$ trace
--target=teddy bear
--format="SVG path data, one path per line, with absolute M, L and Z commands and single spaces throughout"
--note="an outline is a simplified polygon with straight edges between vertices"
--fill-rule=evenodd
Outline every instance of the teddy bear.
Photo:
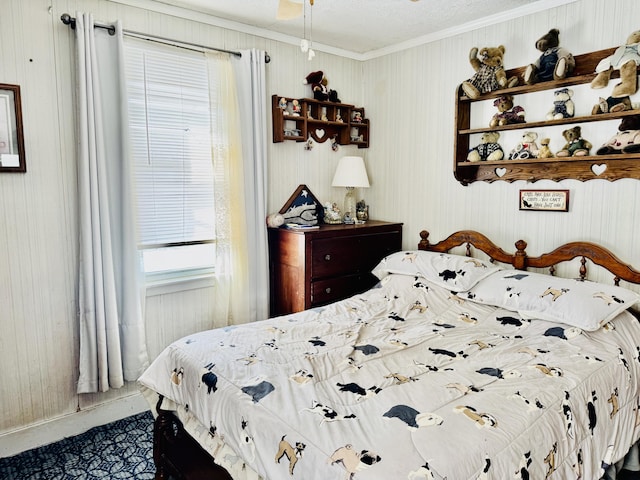
M 511 160 L 518 159 L 537 158 L 539 150 L 536 140 L 538 136 L 538 134 L 534 132 L 525 132 L 522 136 L 522 141 L 513 149 L 510 153 L 508 158 Z
M 573 71 L 575 67 L 575 59 L 571 53 L 566 49 L 559 46 L 559 29 L 552 29 L 535 42 L 536 49 L 542 52 L 542 55 L 537 59 L 535 63 L 528 65 L 525 70 L 524 79 L 525 84 L 530 85 L 539 82 L 563 79 L 570 75 Z
M 504 152 L 498 141 L 500 136 L 500 132 L 484 132 L 481 137 L 481 143 L 469 150 L 467 157 L 467 161 L 472 162 L 502 160 L 504 157 Z
M 472 99 L 478 98 L 481 94 L 491 92 L 503 88 L 508 88 L 516 86 L 518 82 L 517 76 L 508 78 L 503 67 L 503 59 L 505 51 L 505 47 L 501 45 L 497 47 L 485 47 L 480 50 L 478 56 L 478 48 L 474 47 L 470 50 L 469 57 L 469 61 L 476 73 L 472 77 L 461 84 L 462 89 L 467 96 Z
M 640 30 L 632 32 L 628 37 L 626 44 L 619 47 L 615 50 L 613 54 L 601 60 L 596 67 L 595 71 L 597 74 L 591 83 L 591 87 L 595 89 L 605 88 L 608 84 L 613 70 L 619 70 L 621 82 L 616 85 L 612 91 L 611 96 L 615 98 L 620 98 L 634 94 L 638 90 L 637 77 L 637 67 L 640 62 Z
M 525 110 L 520 106 L 513 106 L 513 97 L 510 95 L 502 95 L 493 102 L 493 105 L 498 108 L 498 113 L 494 114 L 489 124 L 490 127 L 492 127 L 525 122 Z
M 307 74 L 303 83 L 311 85 L 314 99 L 322 101 L 328 101 L 340 103 L 337 92 L 328 88 L 328 80 L 324 75 L 323 71 L 317 71 Z
M 604 155 L 620 153 L 636 153 L 640 152 L 640 115 L 631 115 L 623 118 L 618 128 L 618 133 L 599 148 L 596 152 L 597 155 Z
M 630 97 L 627 96 L 616 98 L 610 96 L 606 98 L 600 97 L 598 102 L 592 109 L 591 115 L 595 115 L 605 113 L 612 113 L 630 110 L 639 108 L 637 103 L 632 103 Z
M 571 98 L 573 94 L 573 89 L 565 88 L 554 91 L 554 104 L 553 109 L 548 112 L 546 119 L 550 120 L 566 118 L 570 118 L 574 116 L 575 108 L 574 102 Z
M 544 138 L 540 140 L 540 142 L 541 146 L 538 152 L 538 158 L 553 158 L 554 156 L 549 146 L 550 144 L 550 139 L 548 138 Z
M 593 145 L 588 141 L 582 138 L 581 133 L 581 126 L 575 126 L 563 131 L 562 134 L 566 141 L 564 147 L 556 153 L 556 157 L 583 156 L 589 155 L 589 152 Z

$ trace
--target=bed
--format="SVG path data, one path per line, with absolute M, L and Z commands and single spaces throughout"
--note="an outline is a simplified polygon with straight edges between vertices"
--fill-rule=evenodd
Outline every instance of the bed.
M 155 406 L 154 453 L 158 479 L 171 478 L 366 480 L 371 479 L 600 479 L 606 472 L 612 479 L 624 460 L 636 454 L 640 430 L 640 324 L 633 308 L 640 296 L 619 283 L 640 283 L 640 272 L 625 264 L 605 248 L 586 242 L 569 243 L 538 257 L 529 257 L 521 239 L 510 254 L 476 231 L 460 231 L 435 244 L 423 230 L 417 249 L 388 255 L 373 271 L 381 282 L 367 292 L 327 306 L 267 320 L 197 333 L 172 343 L 138 380 L 146 399 Z M 610 285 L 586 280 L 592 268 L 606 268 L 614 277 Z M 564 279 L 554 275 L 560 263 L 577 264 L 577 272 Z

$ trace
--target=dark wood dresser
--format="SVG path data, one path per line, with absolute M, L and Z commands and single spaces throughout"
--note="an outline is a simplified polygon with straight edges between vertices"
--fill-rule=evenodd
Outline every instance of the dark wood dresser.
M 287 314 L 334 302 L 362 292 L 376 284 L 377 278 L 370 273 L 382 258 L 402 248 L 402 224 L 370 220 L 366 224 L 354 225 L 321 225 L 319 229 L 302 231 L 283 228 L 269 228 L 270 284 L 270 316 Z

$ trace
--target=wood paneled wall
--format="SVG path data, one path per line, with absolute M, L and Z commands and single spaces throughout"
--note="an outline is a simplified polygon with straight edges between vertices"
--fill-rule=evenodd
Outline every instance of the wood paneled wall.
M 5 366 L 0 384 L 0 448 L 3 434 L 71 414 L 136 392 L 135 384 L 109 394 L 76 396 L 78 329 L 76 325 L 77 209 L 74 146 L 73 32 L 58 20 L 63 13 L 92 12 L 98 21 L 122 20 L 126 29 L 230 49 L 255 48 L 267 50 L 272 60 L 267 67 L 267 93 L 304 97 L 311 94 L 303 79 L 312 70 L 322 70 L 343 101 L 363 106 L 372 122 L 370 149 L 343 147 L 333 153 L 328 142 L 307 151 L 294 141 L 269 145 L 269 211 L 278 211 L 299 184 L 307 184 L 320 201 L 342 201 L 344 190 L 329 186 L 339 158 L 344 155 L 364 155 L 372 186 L 361 194 L 370 205 L 372 218 L 405 222 L 404 248 L 415 248 L 420 230 L 427 227 L 435 240 L 459 228 L 479 229 L 508 249 L 519 237 L 529 241 L 531 254 L 538 254 L 561 242 L 578 239 L 600 242 L 614 250 L 624 260 L 640 266 L 640 211 L 640 182 L 635 180 L 578 182 L 476 183 L 463 188 L 452 176 L 454 90 L 457 84 L 472 75 L 467 59 L 470 46 L 506 45 L 506 66 L 519 66 L 537 59 L 534 41 L 551 27 L 560 28 L 562 44 L 576 54 L 620 44 L 637 26 L 640 8 L 636 0 L 583 0 L 363 62 L 320 52 L 310 63 L 297 46 L 212 26 L 205 23 L 105 0 L 3 0 L 0 18 L 0 82 L 21 85 L 27 167 L 27 174 L 0 174 L 0 362 Z M 189 333 L 213 326 L 210 288 L 149 296 L 146 311 L 150 353 L 155 354 L 169 342 Z M 569 213 L 518 212 L 518 190 L 522 188 L 568 188 L 572 193 Z

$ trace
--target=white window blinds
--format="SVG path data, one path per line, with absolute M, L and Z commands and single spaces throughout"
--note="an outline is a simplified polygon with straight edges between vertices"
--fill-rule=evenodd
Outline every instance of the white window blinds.
M 168 46 L 160 46 L 129 38 L 126 44 L 127 93 L 129 101 L 129 117 L 132 158 L 135 164 L 140 246 L 144 254 L 146 272 L 153 272 L 211 267 L 213 263 L 212 247 L 215 239 L 211 123 L 207 66 L 203 54 Z

